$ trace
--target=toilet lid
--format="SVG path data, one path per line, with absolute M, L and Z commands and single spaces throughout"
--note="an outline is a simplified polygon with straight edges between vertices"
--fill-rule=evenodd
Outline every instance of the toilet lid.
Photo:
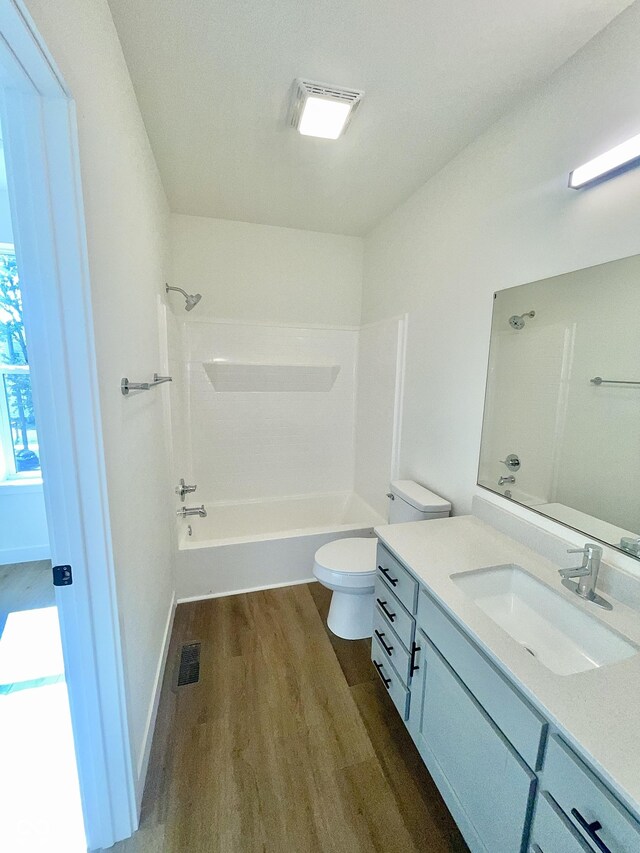
M 352 538 L 338 539 L 323 546 L 315 553 L 315 563 L 322 567 L 335 572 L 352 573 L 375 573 L 376 563 L 377 537 L 368 538 Z

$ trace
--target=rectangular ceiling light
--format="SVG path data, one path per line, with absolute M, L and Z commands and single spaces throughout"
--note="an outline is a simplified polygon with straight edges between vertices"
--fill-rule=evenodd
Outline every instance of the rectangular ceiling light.
M 569 187 L 577 189 L 596 181 L 611 173 L 616 173 L 633 165 L 635 160 L 640 160 L 640 133 L 630 139 L 611 149 L 572 171 L 569 176 Z
M 295 79 L 290 114 L 290 124 L 303 135 L 335 140 L 344 133 L 364 95 L 362 91 L 341 88 L 300 79 Z

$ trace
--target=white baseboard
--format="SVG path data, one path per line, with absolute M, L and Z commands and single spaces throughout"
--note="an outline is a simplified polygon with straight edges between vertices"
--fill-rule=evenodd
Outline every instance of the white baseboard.
M 181 598 L 177 600 L 177 604 L 180 604 L 222 597 L 226 597 L 236 595 L 266 590 L 316 582 L 315 576 L 303 579 L 271 584 L 243 589 L 221 592 L 189 597 Z
M 136 800 L 138 819 L 140 818 L 142 799 L 147 773 L 161 692 L 167 660 L 176 606 L 175 592 L 172 597 L 167 619 L 163 640 L 162 650 L 159 658 L 155 677 L 153 693 L 147 717 L 141 751 L 140 758 L 138 762 L 136 784 Z

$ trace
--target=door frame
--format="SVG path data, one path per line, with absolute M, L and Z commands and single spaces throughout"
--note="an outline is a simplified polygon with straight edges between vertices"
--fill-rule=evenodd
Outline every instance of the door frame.
M 52 561 L 73 566 L 73 585 L 55 588 L 88 848 L 101 849 L 133 834 L 138 824 L 133 765 L 127 717 L 122 647 L 116 592 L 98 389 L 86 239 L 74 101 L 21 0 L 0 0 L 0 107 L 16 255 L 21 279 L 25 284 L 23 298 L 36 415 Z

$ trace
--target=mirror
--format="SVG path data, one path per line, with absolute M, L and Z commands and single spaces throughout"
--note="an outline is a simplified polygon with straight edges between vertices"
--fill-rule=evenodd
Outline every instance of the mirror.
M 640 256 L 636 256 L 500 291 L 495 293 L 478 484 L 640 559 Z

